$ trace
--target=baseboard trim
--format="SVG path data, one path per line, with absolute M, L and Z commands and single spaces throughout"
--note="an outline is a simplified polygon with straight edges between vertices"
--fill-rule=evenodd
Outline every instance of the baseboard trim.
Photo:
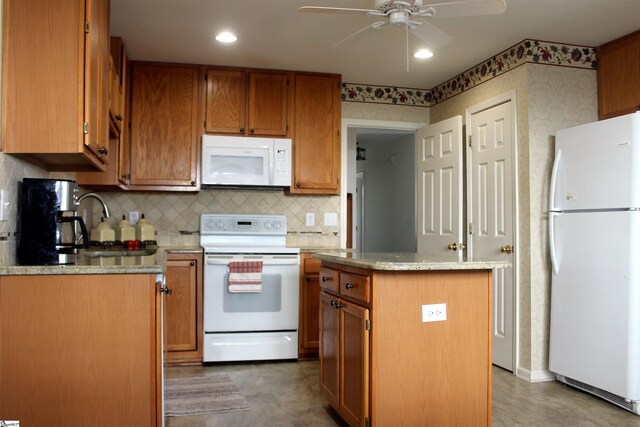
M 532 383 L 537 382 L 553 381 L 556 380 L 556 375 L 552 372 L 547 370 L 531 371 L 527 369 L 523 368 L 518 368 L 516 374 L 517 377 Z

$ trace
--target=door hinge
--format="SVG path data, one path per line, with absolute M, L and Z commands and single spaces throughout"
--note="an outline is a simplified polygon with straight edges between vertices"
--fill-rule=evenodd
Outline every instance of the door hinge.
M 89 132 L 89 124 L 88 122 L 84 122 L 83 125 L 83 134 L 88 134 Z
M 206 121 L 207 120 L 203 121 L 203 126 L 206 130 Z
M 84 25 L 84 29 L 85 33 L 89 33 L 90 25 L 88 21 L 85 21 Z
M 473 235 L 474 227 L 473 229 L 473 225 L 474 224 L 470 223 L 468 225 L 468 231 L 469 235 Z
M 365 427 L 370 427 L 370 422 L 369 418 L 365 418 Z
M 468 137 L 468 147 L 471 148 L 472 148 L 472 137 L 470 134 Z
M 365 330 L 369 331 L 371 328 L 370 320 L 368 319 L 366 319 L 365 322 Z

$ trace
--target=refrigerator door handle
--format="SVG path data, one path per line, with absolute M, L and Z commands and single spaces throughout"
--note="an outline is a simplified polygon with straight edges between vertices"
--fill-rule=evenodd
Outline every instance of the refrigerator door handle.
M 555 212 L 549 212 L 549 242 L 550 254 L 552 269 L 553 274 L 558 274 L 558 263 L 556 251 L 555 238 L 555 219 L 559 214 Z
M 549 198 L 549 210 L 555 210 L 555 203 L 554 205 L 556 191 L 557 179 L 558 171 L 561 160 L 562 155 L 562 151 L 558 148 L 554 161 L 552 170 L 550 187 Z

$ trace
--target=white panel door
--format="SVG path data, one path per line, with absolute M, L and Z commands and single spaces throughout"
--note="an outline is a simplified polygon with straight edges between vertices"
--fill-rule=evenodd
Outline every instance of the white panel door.
M 512 156 L 514 140 L 513 113 L 512 101 L 473 114 L 467 126 L 467 133 L 471 138 L 467 151 L 467 179 L 468 191 L 467 214 L 469 223 L 468 256 L 474 259 L 493 260 L 506 260 L 515 265 L 513 253 L 514 243 L 513 223 L 514 213 Z M 493 363 L 506 369 L 513 370 L 513 321 L 514 269 L 494 269 L 493 304 Z
M 419 253 L 446 257 L 453 261 L 462 259 L 463 251 L 462 200 L 462 116 L 457 116 L 418 130 L 416 137 L 417 211 L 417 248 Z

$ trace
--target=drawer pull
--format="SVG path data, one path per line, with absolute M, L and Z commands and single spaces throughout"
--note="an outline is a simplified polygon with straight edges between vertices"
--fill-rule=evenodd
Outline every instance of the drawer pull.
M 333 278 L 328 276 L 323 276 L 322 279 L 323 282 L 328 282 L 333 280 Z
M 355 285 L 350 283 L 346 283 L 345 286 L 345 287 L 347 290 L 352 289 L 356 286 Z

